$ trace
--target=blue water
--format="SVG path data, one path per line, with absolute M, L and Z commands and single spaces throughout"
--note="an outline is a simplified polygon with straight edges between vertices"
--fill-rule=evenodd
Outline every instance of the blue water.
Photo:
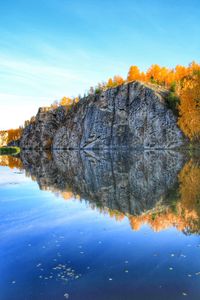
M 73 198 L 66 200 L 49 191 L 41 191 L 38 187 L 37 183 L 26 177 L 24 173 L 4 167 L 0 167 L 0 172 L 4 175 L 0 177 L 0 294 L 0 300 L 37 300 L 64 299 L 87 300 L 102 299 L 125 300 L 134 299 L 139 300 L 200 299 L 200 238 L 197 234 L 188 236 L 173 228 L 154 232 L 148 225 L 144 225 L 139 231 L 133 231 L 126 217 L 120 223 L 106 213 L 101 213 L 96 209 L 92 209 L 86 201 Z

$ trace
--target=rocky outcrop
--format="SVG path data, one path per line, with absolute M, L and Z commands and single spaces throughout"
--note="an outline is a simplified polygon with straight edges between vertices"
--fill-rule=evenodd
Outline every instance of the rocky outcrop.
M 50 149 L 52 145 L 53 138 L 58 129 L 64 124 L 66 116 L 66 110 L 64 107 L 60 106 L 60 107 L 56 109 L 50 108 L 40 108 L 37 114 L 34 122 L 25 127 L 20 142 L 20 147 L 23 149 Z
M 37 148 L 72 149 L 129 149 L 170 148 L 181 147 L 184 143 L 184 137 L 177 125 L 176 118 L 171 110 L 167 108 L 164 99 L 166 91 L 156 89 L 138 82 L 132 82 L 102 92 L 98 94 L 85 97 L 68 112 L 63 107 L 45 112 L 39 110 L 34 123 L 25 128 L 21 141 L 21 148 Z
M 50 190 L 54 192 L 65 193 L 71 192 L 75 195 L 79 195 L 80 198 L 90 202 L 93 206 L 106 208 L 133 215 L 138 215 L 155 207 L 158 203 L 163 204 L 169 203 L 171 193 L 173 196 L 173 201 L 175 201 L 178 184 L 177 176 L 184 164 L 187 158 L 183 154 L 172 151 L 144 151 L 140 152 L 134 151 L 123 152 L 112 151 L 104 152 L 65 151 L 53 151 L 53 154 L 42 152 L 22 152 L 21 157 L 24 167 L 29 175 L 37 181 L 40 188 L 44 190 Z

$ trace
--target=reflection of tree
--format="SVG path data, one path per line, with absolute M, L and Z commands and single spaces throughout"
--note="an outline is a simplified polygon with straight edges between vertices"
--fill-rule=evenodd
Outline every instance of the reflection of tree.
M 182 209 L 181 213 L 183 214 L 186 219 L 187 217 L 188 222 L 190 225 L 188 229 L 192 232 L 199 230 L 200 222 L 199 223 L 200 217 L 200 167 L 199 163 L 191 159 L 184 167 L 180 173 L 179 175 L 180 185 L 180 195 L 181 199 L 180 202 Z
M 11 169 L 15 168 L 20 169 L 24 168 L 23 167 L 22 161 L 18 158 L 13 156 L 5 155 L 0 155 L 0 166 L 6 166 L 11 168 Z
M 179 199 L 168 206 L 156 207 L 152 210 L 139 216 L 129 216 L 131 227 L 135 230 L 139 230 L 142 225 L 146 224 L 150 225 L 153 230 L 158 231 L 171 227 L 175 227 L 179 230 L 187 234 L 200 232 L 200 184 L 200 168 L 198 164 L 191 159 L 188 163 L 185 164 L 179 175 Z
M 23 132 L 23 129 L 20 127 L 16 129 L 12 129 L 1 131 L 0 132 L 0 144 L 1 146 L 6 145 L 13 141 L 16 141 L 20 139 Z

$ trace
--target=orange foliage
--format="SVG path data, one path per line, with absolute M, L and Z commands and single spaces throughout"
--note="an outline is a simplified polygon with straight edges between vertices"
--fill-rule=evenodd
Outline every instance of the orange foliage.
M 114 86 L 117 86 L 123 84 L 125 82 L 123 78 L 121 76 L 117 75 L 115 77 L 114 75 L 113 82 Z
M 73 101 L 71 98 L 67 97 L 63 97 L 60 102 L 60 105 L 63 106 L 68 106 L 72 105 Z
M 168 69 L 164 67 L 159 67 L 161 66 L 154 64 L 156 65 L 152 65 L 148 70 L 146 74 L 147 80 L 150 82 L 157 83 L 161 85 L 165 85 L 167 80 L 168 74 L 170 72 L 169 69 Z
M 184 207 L 191 211 L 191 209 L 195 210 L 198 208 L 200 214 L 200 205 L 199 207 L 200 201 L 200 168 L 197 162 L 196 163 L 191 159 L 184 167 L 180 173 L 179 175 L 180 187 L 181 202 L 183 203 Z
M 23 167 L 22 161 L 18 158 L 13 156 L 1 155 L 0 158 L 0 166 L 6 166 L 11 168 L 11 169 L 15 168 L 20 169 L 24 168 Z
M 199 139 L 200 137 L 200 74 L 196 74 L 189 77 L 186 77 L 183 81 L 182 87 L 180 90 L 180 107 L 179 105 L 180 117 L 178 123 L 180 127 L 183 131 L 190 139 L 195 140 Z
M 103 85 L 103 90 L 106 86 L 106 88 L 110 88 L 118 86 L 124 83 L 125 81 L 121 76 L 117 75 L 113 77 L 113 79 L 111 78 L 110 77 L 106 85 L 104 87 Z
M 136 66 L 131 66 L 128 73 L 127 80 L 127 81 L 131 82 L 129 81 L 140 80 L 141 80 L 141 76 L 139 68 Z M 143 72 L 143 76 L 145 75 Z
M 10 129 L 6 131 L 0 131 L 0 136 L 4 135 L 4 144 L 6 145 L 10 143 L 12 141 L 14 141 L 19 140 L 22 134 L 23 130 L 22 128 L 18 128 L 16 129 Z
M 114 86 L 112 78 L 109 78 L 108 82 L 107 83 L 107 88 L 110 88 Z
M 155 83 L 168 87 L 174 83 L 177 83 L 182 80 L 186 77 L 190 75 L 193 75 L 195 72 L 200 71 L 200 65 L 195 62 L 193 62 L 186 67 L 184 66 L 178 65 L 173 69 L 168 68 L 159 66 L 158 64 L 154 64 L 148 69 L 146 73 L 142 72 L 140 72 L 139 68 L 136 66 L 131 66 L 128 73 L 127 78 L 127 82 L 129 82 L 135 80 L 139 80 L 145 82 L 150 82 Z
M 8 130 L 8 143 L 11 141 L 20 139 L 22 132 L 22 128 L 18 128 L 16 129 L 12 129 Z

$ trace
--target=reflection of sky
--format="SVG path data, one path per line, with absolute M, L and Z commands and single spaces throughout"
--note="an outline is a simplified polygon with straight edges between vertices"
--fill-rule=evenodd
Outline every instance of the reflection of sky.
M 0 166 L 0 186 L 4 186 L 9 185 L 9 187 L 16 185 L 24 183 L 30 181 L 31 179 L 24 176 L 23 171 L 19 171 L 18 169 L 11 169 L 7 167 L 4 167 Z M 16 172 L 18 175 L 20 176 L 16 176 Z
M 186 236 L 174 229 L 166 230 L 156 233 L 152 232 L 146 225 L 139 231 L 132 231 L 127 219 L 119 222 L 90 208 L 86 203 L 73 199 L 67 201 L 56 197 L 51 192 L 39 191 L 37 183 L 25 179 L 24 175 L 13 173 L 13 175 L 5 175 L 14 182 L 18 182 L 20 176 L 21 183 L 12 188 L 0 184 L 0 299 L 4 300 L 11 299 L 19 300 L 28 299 L 33 300 L 65 299 L 69 293 L 69 299 L 116 299 L 135 299 L 139 300 L 148 299 L 150 294 L 153 299 L 182 299 L 184 293 L 188 294 L 188 299 L 194 300 L 199 299 L 200 291 L 199 280 L 200 262 L 199 258 L 200 252 L 200 239 L 196 236 Z M 4 171 L 4 175 L 10 171 L 6 167 Z

